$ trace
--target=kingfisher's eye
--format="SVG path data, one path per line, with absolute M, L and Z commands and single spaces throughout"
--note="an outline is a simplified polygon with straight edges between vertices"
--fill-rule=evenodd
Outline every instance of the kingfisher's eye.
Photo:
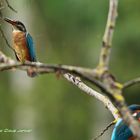
M 18 26 L 21 30 L 22 29 L 22 25 L 19 24 Z
M 19 23 L 18 28 L 20 31 L 25 31 L 25 28 L 20 24 Z

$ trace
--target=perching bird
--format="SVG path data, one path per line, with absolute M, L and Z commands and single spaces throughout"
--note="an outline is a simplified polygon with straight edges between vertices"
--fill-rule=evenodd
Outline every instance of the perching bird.
M 134 137 L 132 132 L 128 126 L 121 120 L 123 119 L 119 119 L 116 124 L 113 130 L 112 136 L 111 140 L 135 140 L 135 137 Z M 130 105 L 129 108 L 131 111 L 133 116 L 140 122 L 140 105 Z
M 36 58 L 34 45 L 33 40 L 31 36 L 27 31 L 26 28 L 22 22 L 16 20 L 12 20 L 8 18 L 4 18 L 5 21 L 11 24 L 13 28 L 13 33 L 12 31 L 13 37 L 13 47 L 17 60 L 23 63 L 27 61 L 34 62 L 38 61 L 36 59 Z M 32 77 L 36 76 L 36 73 L 34 72 L 30 69 L 28 70 L 27 71 L 28 76 Z

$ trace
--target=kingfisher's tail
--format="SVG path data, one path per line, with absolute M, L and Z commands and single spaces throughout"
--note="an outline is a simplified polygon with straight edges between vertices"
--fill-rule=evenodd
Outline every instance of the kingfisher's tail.
M 27 75 L 32 78 L 38 75 L 37 73 L 30 69 L 28 70 L 27 71 Z

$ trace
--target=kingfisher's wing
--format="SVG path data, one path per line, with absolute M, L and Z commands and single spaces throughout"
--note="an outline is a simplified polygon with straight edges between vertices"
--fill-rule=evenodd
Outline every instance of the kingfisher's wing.
M 127 125 L 121 120 L 123 119 L 118 120 L 118 121 L 115 126 L 113 130 L 112 136 L 111 140 L 128 140 L 128 138 L 131 138 L 133 136 L 131 131 Z
M 32 37 L 31 36 L 29 33 L 26 33 L 26 40 L 27 46 L 29 51 L 30 61 L 34 62 L 38 61 L 36 59 L 35 48 Z

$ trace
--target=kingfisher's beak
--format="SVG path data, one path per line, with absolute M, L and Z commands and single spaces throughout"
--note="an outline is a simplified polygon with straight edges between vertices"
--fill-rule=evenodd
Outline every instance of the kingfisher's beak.
M 14 26 L 16 26 L 16 21 L 14 20 L 12 20 L 8 18 L 4 18 L 5 21 L 13 25 Z

